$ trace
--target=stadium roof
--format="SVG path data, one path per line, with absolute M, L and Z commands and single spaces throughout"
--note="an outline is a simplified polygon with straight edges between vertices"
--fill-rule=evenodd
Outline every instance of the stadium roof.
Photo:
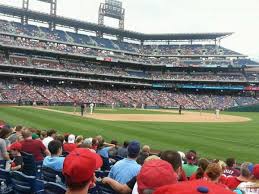
M 179 34 L 146 34 L 127 30 L 123 30 L 106 26 L 101 26 L 97 24 L 68 18 L 48 14 L 30 10 L 27 11 L 23 9 L 16 7 L 8 6 L 0 4 L 0 13 L 6 15 L 10 16 L 19 17 L 26 16 L 31 20 L 44 22 L 49 23 L 49 21 L 53 21 L 56 24 L 62 26 L 71 28 L 76 28 L 81 30 L 94 31 L 98 31 L 106 34 L 124 37 L 128 38 L 142 41 L 151 40 L 153 41 L 158 40 L 197 40 L 214 40 L 219 38 L 223 38 L 232 34 L 234 34 L 230 32 L 226 33 L 201 33 Z

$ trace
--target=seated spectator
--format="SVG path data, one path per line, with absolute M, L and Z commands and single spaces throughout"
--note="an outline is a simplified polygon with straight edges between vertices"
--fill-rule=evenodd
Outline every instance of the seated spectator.
M 252 173 L 249 168 L 250 166 L 251 168 L 252 164 L 248 162 L 246 162 L 242 164 L 240 168 L 240 176 L 237 177 L 233 176 L 227 177 L 225 184 L 227 185 L 229 189 L 233 190 L 237 188 L 237 186 L 243 182 L 248 182 L 250 181 L 252 177 Z
M 109 157 L 113 157 L 117 156 L 118 152 L 118 147 L 119 149 L 118 144 L 118 142 L 116 140 L 112 140 L 111 143 L 112 145 L 116 145 L 111 149 L 109 151 Z
M 148 145 L 144 145 L 142 148 L 142 150 L 139 155 L 137 159 L 137 163 L 141 165 L 143 165 L 145 160 L 150 154 L 150 147 Z
M 169 185 L 164 186 L 157 189 L 153 194 L 200 194 L 204 193 L 213 194 L 236 194 L 231 191 L 215 184 L 215 183 L 204 180 L 194 180 L 192 181 L 187 181 L 175 184 Z
M 194 172 L 195 173 L 197 171 L 198 167 L 196 164 L 197 160 L 197 156 L 195 151 L 191 150 L 192 151 L 189 151 L 186 155 L 187 164 L 183 164 L 183 169 L 185 172 L 187 177 L 190 178 Z
M 22 133 L 24 140 L 20 142 L 22 145 L 22 151 L 33 155 L 36 161 L 42 161 L 44 157 L 44 154 L 48 156 L 49 155 L 50 155 L 49 151 L 48 151 L 41 141 L 37 140 L 33 140 L 32 137 L 32 133 L 29 129 L 25 129 Z
M 182 168 L 182 159 L 180 154 L 179 153 L 179 152 L 171 150 L 166 151 L 162 152 L 160 157 L 161 159 L 166 161 L 170 163 L 172 166 L 174 170 L 177 174 L 178 176 L 178 180 L 181 181 L 187 181 L 187 178 L 185 173 Z
M 32 139 L 35 140 L 40 140 L 41 142 L 41 140 L 38 134 L 34 133 L 32 133 Z
M 67 142 L 63 144 L 63 147 L 64 151 L 69 153 L 73 151 L 75 148 L 76 150 L 77 145 L 73 142 L 75 142 L 75 135 L 71 134 L 67 136 L 65 136 L 65 142 Z
M 101 139 L 99 142 L 97 153 L 102 157 L 105 158 L 109 158 L 109 151 L 115 147 L 115 145 L 113 144 L 111 144 L 104 142 L 104 139 Z
M 42 129 L 40 136 L 41 141 L 42 140 L 47 137 L 47 131 L 43 130 Z
M 97 151 L 98 145 L 99 143 L 97 139 L 95 138 L 93 138 L 92 141 L 92 149 L 96 151 Z
M 139 194 L 151 193 L 157 188 L 165 185 L 174 184 L 178 182 L 177 178 L 177 174 L 174 171 L 171 164 L 163 160 L 157 159 L 153 160 L 152 160 L 145 162 L 145 163 L 141 169 L 138 176 L 137 177 L 137 184 L 134 188 L 132 193 L 135 194 L 134 190 L 136 187 Z
M 117 162 L 111 169 L 109 175 L 109 177 L 119 182 L 120 183 L 124 184 L 126 183 L 134 177 L 137 176 L 140 170 L 141 166 L 138 164 L 137 164 L 136 160 L 139 154 L 140 150 L 140 146 L 139 142 L 135 141 L 131 141 L 128 147 L 128 157 L 124 159 Z
M 60 141 L 60 142 L 62 145 L 63 147 L 64 140 L 64 136 L 62 135 L 57 135 L 56 140 Z
M 129 142 L 128 141 L 124 141 L 123 146 L 118 148 L 118 152 L 117 155 L 124 158 L 127 157 L 127 149 Z
M 125 184 L 122 184 L 113 179 L 109 177 L 104 177 L 102 181 L 105 184 L 107 184 L 112 187 L 112 189 L 119 193 L 124 194 L 131 194 L 134 187 L 136 183 L 137 179 L 136 175 L 135 177 L 134 177 L 129 181 Z M 161 158 L 157 157 L 159 156 L 153 155 L 146 158 L 145 162 L 152 160 L 156 160 Z
M 19 125 L 14 128 L 14 132 L 8 137 L 8 139 L 10 142 L 10 144 L 12 144 L 17 141 L 20 141 L 22 138 L 22 131 L 23 127 Z
M 220 183 L 220 178 L 223 172 L 222 168 L 221 167 L 218 163 L 210 163 L 207 168 L 206 171 L 205 170 L 207 180 L 213 182 L 218 185 L 223 186 L 221 187 L 227 188 L 224 184 Z
M 190 180 L 201 179 L 203 179 L 205 174 L 205 172 L 207 168 L 208 164 L 209 166 L 209 161 L 206 159 L 200 159 L 198 162 L 198 168 L 196 172 L 196 173 L 193 174 L 190 178 Z
M 66 193 L 69 194 L 84 194 L 88 193 L 89 186 L 94 182 L 94 176 L 95 170 L 99 169 L 102 165 L 102 160 L 99 155 L 96 154 L 86 149 L 80 148 L 76 148 L 66 157 L 64 161 L 63 172 L 68 189 Z
M 249 181 L 240 183 L 237 188 L 245 192 L 245 194 L 258 194 L 259 192 L 259 164 L 257 164 L 253 166 L 249 166 L 249 168 L 250 168 L 252 172 L 252 176 L 250 180 Z
M 76 143 L 77 147 L 81 145 L 82 144 L 84 139 L 83 140 L 83 136 L 79 135 L 80 136 L 77 136 L 75 140 L 75 145 Z
M 22 169 L 23 163 L 23 159 L 20 152 L 21 152 L 22 145 L 18 142 L 14 142 L 16 143 L 11 144 L 9 148 L 7 149 L 10 150 L 11 154 L 11 155 L 13 158 L 10 169 L 12 171 L 21 171 Z
M 42 142 L 47 149 L 48 147 L 49 142 L 50 142 L 56 138 L 56 132 L 57 134 L 56 130 L 52 129 L 51 129 L 47 131 L 47 137 L 42 140 Z
M 62 144 L 57 140 L 52 140 L 48 145 L 48 150 L 50 151 L 51 155 L 44 158 L 43 162 L 43 166 L 48 167 L 56 171 L 60 171 L 61 172 L 63 168 L 63 163 L 65 158 L 64 157 L 60 157 L 62 154 Z
M 92 138 L 86 138 L 81 145 L 78 146 L 81 148 L 86 148 L 90 150 L 90 151 L 95 153 L 97 152 L 93 149 L 92 148 Z
M 239 170 L 235 169 L 236 165 L 236 162 L 234 158 L 228 158 L 226 161 L 227 166 L 226 167 L 226 168 L 223 173 L 224 175 L 228 177 L 229 176 L 236 176 L 236 177 L 240 175 L 240 174 Z
M 6 125 L 2 125 L 4 126 L 0 126 L 0 160 L 10 160 L 9 155 L 7 151 L 7 146 L 9 145 L 9 141 L 6 138 L 10 135 L 12 131 L 10 127 Z

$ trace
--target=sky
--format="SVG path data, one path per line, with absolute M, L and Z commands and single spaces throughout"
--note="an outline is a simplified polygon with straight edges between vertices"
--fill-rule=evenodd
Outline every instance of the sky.
M 126 10 L 125 23 L 125 29 L 145 33 L 189 33 L 224 32 L 234 32 L 233 35 L 222 40 L 221 45 L 227 48 L 240 52 L 258 60 L 259 62 L 259 0 L 122 0 L 123 6 Z M 57 14 L 63 16 L 95 23 L 98 21 L 98 14 L 99 4 L 105 0 L 57 0 L 58 2 Z M 49 5 L 46 3 L 40 2 L 36 0 L 30 0 L 30 9 L 48 13 Z M 0 0 L 0 3 L 3 4 L 21 7 L 22 3 L 22 0 Z M 105 19 L 105 24 L 110 26 L 117 27 L 118 22 L 112 19 Z

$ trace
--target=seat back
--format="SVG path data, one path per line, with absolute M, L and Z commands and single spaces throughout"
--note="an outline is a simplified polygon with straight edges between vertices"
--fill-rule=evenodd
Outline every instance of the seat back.
M 66 188 L 56 183 L 50 182 L 46 183 L 44 185 L 44 190 L 45 194 L 65 194 L 66 192 Z
M 116 192 L 108 185 L 106 185 L 101 182 L 96 182 L 96 186 L 88 191 L 90 192 L 88 193 L 93 194 L 116 194 Z
M 6 165 L 6 160 L 0 160 L 0 169 L 5 169 Z
M 22 172 L 15 171 L 11 173 L 11 178 L 13 185 L 13 189 L 16 193 L 23 194 L 27 194 L 34 193 L 36 191 L 36 187 L 35 183 L 36 181 L 36 177 L 34 176 L 28 176 L 22 173 Z
M 102 171 L 109 171 L 111 167 L 110 166 L 109 158 L 108 158 L 101 156 L 102 160 L 103 160 L 103 164 L 101 168 Z
M 64 177 L 62 173 L 63 172 L 59 172 L 52 169 L 48 167 L 44 167 L 43 165 L 42 170 L 42 176 L 44 181 L 51 182 L 56 182 L 56 175 L 58 175 L 61 179 L 64 184 Z
M 3 169 L 0 169 L 0 183 L 4 182 L 6 184 L 7 188 L 5 192 L 4 193 L 4 194 L 11 193 L 12 193 L 13 190 L 12 187 L 11 175 L 10 172 Z
M 95 171 L 95 174 L 96 178 L 101 178 L 108 177 L 110 171 L 106 171 L 99 170 Z
M 21 154 L 23 158 L 23 163 L 24 163 L 22 171 L 23 173 L 29 176 L 35 176 L 39 178 L 41 175 L 41 173 L 42 161 L 40 161 L 36 162 L 33 155 L 28 153 L 22 152 L 21 153 Z

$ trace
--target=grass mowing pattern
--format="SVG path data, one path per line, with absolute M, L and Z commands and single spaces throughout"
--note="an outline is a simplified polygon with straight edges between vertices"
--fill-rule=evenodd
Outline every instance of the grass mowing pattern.
M 167 123 L 145 122 L 123 122 L 105 121 L 82 118 L 76 116 L 42 110 L 36 110 L 31 108 L 11 107 L 0 107 L 0 119 L 14 125 L 20 124 L 31 127 L 42 129 L 56 128 L 60 133 L 68 132 L 76 134 L 81 134 L 85 136 L 93 136 L 101 134 L 108 141 L 115 139 L 121 143 L 125 140 L 137 139 L 143 144 L 151 145 L 152 148 L 161 150 L 170 149 L 185 151 L 189 149 L 193 149 L 197 150 L 200 156 L 212 158 L 224 159 L 227 157 L 236 157 L 239 162 L 246 161 L 259 162 L 259 132 L 259 113 L 225 113 L 228 114 L 248 117 L 254 120 L 249 122 L 239 123 Z M 135 114 L 135 110 L 128 110 Z

